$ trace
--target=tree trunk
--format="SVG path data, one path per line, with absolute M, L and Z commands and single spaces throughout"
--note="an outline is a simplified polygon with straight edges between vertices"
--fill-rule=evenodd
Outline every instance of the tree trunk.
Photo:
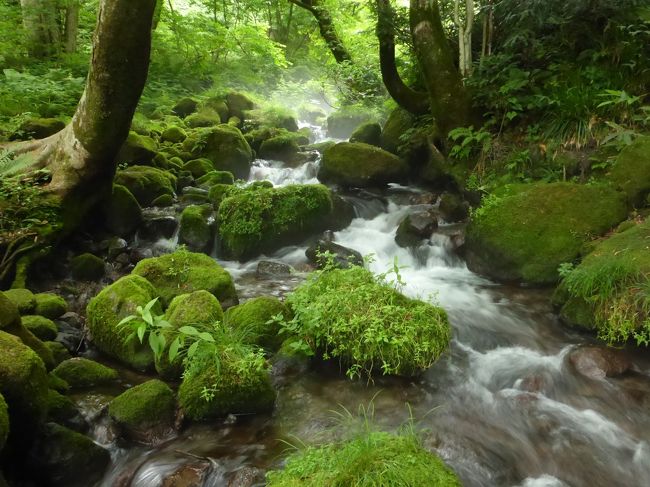
M 319 0 L 287 0 L 290 2 L 312 13 L 318 23 L 321 36 L 326 43 L 331 52 L 338 63 L 352 63 L 352 58 L 335 30 L 332 18 L 326 8 L 319 4 Z
M 377 25 L 377 35 L 379 42 L 380 65 L 383 82 L 389 94 L 399 106 L 416 115 L 422 115 L 430 110 L 428 98 L 426 93 L 419 92 L 411 88 L 404 83 L 398 71 L 396 63 L 395 51 L 394 13 L 389 0 L 376 0 L 378 18 Z
M 461 0 L 455 0 L 454 11 L 454 22 L 458 29 L 459 61 L 459 67 L 462 75 L 466 77 L 470 75 L 472 70 L 472 31 L 474 20 L 474 0 L 465 0 L 465 17 L 461 20 L 460 9 L 460 4 Z
M 75 53 L 77 49 L 77 40 L 79 20 L 80 3 L 79 0 L 69 0 L 65 13 L 65 53 Z
M 60 198 L 65 226 L 73 226 L 110 190 L 116 167 L 116 155 L 128 135 L 132 118 L 146 81 L 150 56 L 152 19 L 156 0 L 101 0 L 95 34 L 91 64 L 85 89 L 71 123 L 60 132 L 46 139 L 8 145 L 3 149 L 14 157 L 28 158 L 32 163 L 27 170 L 47 168 L 52 176 L 51 181 L 43 188 L 45 192 Z
M 463 85 L 459 71 L 454 64 L 452 52 L 445 36 L 441 21 L 438 2 L 434 0 L 410 0 L 410 15 L 411 31 L 415 50 L 424 78 L 430 101 L 432 114 L 445 141 L 450 130 L 458 127 L 470 125 L 471 114 L 469 97 Z
M 28 51 L 30 56 L 36 58 L 46 58 L 57 53 L 60 46 L 60 34 L 57 20 L 56 3 L 52 0 L 20 0 L 22 11 L 23 24 L 26 34 Z

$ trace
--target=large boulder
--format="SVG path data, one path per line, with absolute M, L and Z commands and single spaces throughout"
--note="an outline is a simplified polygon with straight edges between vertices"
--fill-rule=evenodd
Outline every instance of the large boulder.
M 650 218 L 645 221 L 613 235 L 597 244 L 578 266 L 563 273 L 563 278 L 554 298 L 555 303 L 559 305 L 561 318 L 568 324 L 596 331 L 601 338 L 611 343 L 621 343 L 634 339 L 641 344 L 650 344 L 650 321 L 647 310 L 650 305 L 650 298 L 646 291 L 650 285 Z
M 243 121 L 247 118 L 247 112 L 255 108 L 255 103 L 245 94 L 238 92 L 231 92 L 226 95 L 226 101 L 229 111 L 229 117 L 236 117 Z
M 141 206 L 127 187 L 115 183 L 110 197 L 103 208 L 105 225 L 108 230 L 118 236 L 127 236 L 135 232 L 143 219 Z
M 65 127 L 65 123 L 60 120 L 52 118 L 34 118 L 23 121 L 16 130 L 10 137 L 10 141 L 16 141 L 34 139 L 44 139 L 60 131 Z
M 108 412 L 111 418 L 116 422 L 127 438 L 144 443 L 155 443 L 173 431 L 176 409 L 176 398 L 174 393 L 167 384 L 159 380 L 155 379 L 131 388 L 111 401 L 108 408 Z
M 226 123 L 214 127 L 198 129 L 191 133 L 183 143 L 183 148 L 195 158 L 208 158 L 217 170 L 230 171 L 237 179 L 247 179 L 249 175 L 253 156 L 251 148 L 239 129 Z
M 134 132 L 130 132 L 126 140 L 122 146 L 116 158 L 117 164 L 126 164 L 130 166 L 135 165 L 141 165 L 146 166 L 151 164 L 157 153 L 157 149 L 155 141 L 151 138 L 147 136 L 140 135 Z
M 285 319 L 290 319 L 290 312 L 286 306 L 275 297 L 265 296 L 260 296 L 228 309 L 225 315 L 224 322 L 225 326 L 243 332 L 246 343 L 254 344 L 273 351 L 279 348 L 285 338 L 278 334 L 281 330 L 280 321 L 273 319 L 281 317 Z
M 33 312 L 36 305 L 36 301 L 34 295 L 30 290 L 21 288 L 6 290 L 2 294 L 12 302 L 17 308 L 21 315 L 29 314 Z M 0 316 L 7 313 L 2 304 L 2 299 L 0 296 Z M 0 329 L 2 329 L 1 323 L 8 318 L 4 319 L 0 317 Z
M 650 137 L 644 137 L 638 139 L 631 145 L 625 148 L 619 155 L 607 175 L 607 179 L 613 183 L 616 187 L 624 191 L 632 205 L 638 206 L 645 206 L 649 203 L 647 199 L 650 192 Z
M 268 139 L 262 142 L 260 146 L 259 155 L 260 158 L 270 160 L 276 160 L 288 163 L 293 163 L 296 159 L 297 155 L 300 150 L 295 137 L 290 135 L 280 135 Z
M 484 200 L 482 207 L 475 211 L 467 229 L 466 242 L 466 259 L 470 269 L 496 279 L 505 281 L 524 282 L 536 285 L 552 284 L 558 281 L 560 264 L 572 262 L 578 257 L 584 244 L 594 237 L 605 233 L 626 217 L 627 207 L 624 196 L 610 187 L 599 185 L 583 185 L 570 183 L 519 185 L 503 189 L 500 194 L 493 195 Z
M 383 149 L 396 155 L 400 155 L 400 149 L 404 144 L 403 135 L 415 125 L 416 117 L 409 112 L 397 106 L 390 114 L 384 126 L 381 136 L 380 145 Z
M 422 242 L 427 240 L 431 237 L 433 233 L 438 227 L 437 215 L 429 209 L 420 209 L 413 212 L 405 217 L 397 228 L 395 238 L 396 243 L 401 247 L 407 248 L 412 247 L 418 247 Z
M 200 252 L 210 250 L 212 242 L 213 236 L 212 228 L 208 221 L 208 218 L 212 212 L 212 208 L 208 204 L 208 207 L 192 205 L 185 208 L 181 214 L 179 236 L 179 243 L 187 245 L 190 250 Z
M 408 164 L 396 156 L 376 147 L 361 143 L 341 143 L 325 150 L 317 178 L 322 182 L 332 184 L 337 184 L 348 187 L 382 186 L 392 182 L 402 182 L 408 178 L 409 170 Z
M 128 275 L 105 288 L 89 302 L 87 309 L 87 325 L 92 335 L 94 345 L 105 353 L 138 370 L 146 370 L 152 368 L 154 361 L 153 353 L 147 344 L 142 344 L 133 335 L 131 327 L 118 325 L 126 317 L 135 314 L 138 306 L 144 306 L 159 295 L 157 291 L 145 278 L 135 275 Z M 151 311 L 155 314 L 162 314 L 161 304 L 157 303 Z
M 280 188 L 254 187 L 227 196 L 220 204 L 218 212 L 219 235 L 222 253 L 227 257 L 241 260 L 245 260 L 265 252 L 269 252 L 286 245 L 299 243 L 309 236 L 323 231 L 336 225 L 332 218 L 339 216 L 336 212 L 332 194 L 329 189 L 321 185 L 292 185 Z
M 155 258 L 145 259 L 139 262 L 133 271 L 134 275 L 143 277 L 154 286 L 157 296 L 161 297 L 162 302 L 167 305 L 177 296 L 201 290 L 207 291 L 214 295 L 224 306 L 236 304 L 237 298 L 234 283 L 229 273 L 225 270 L 212 258 L 204 254 L 179 250 L 174 253 Z
M 351 142 L 358 142 L 380 147 L 382 129 L 380 124 L 376 122 L 366 122 L 355 129 L 349 140 Z
M 142 166 L 133 166 L 126 169 L 118 171 L 115 177 L 115 183 L 126 187 L 135 197 L 140 205 L 145 206 L 150 206 L 154 200 L 162 195 L 174 195 L 176 184 L 176 179 L 173 175 L 158 168 Z

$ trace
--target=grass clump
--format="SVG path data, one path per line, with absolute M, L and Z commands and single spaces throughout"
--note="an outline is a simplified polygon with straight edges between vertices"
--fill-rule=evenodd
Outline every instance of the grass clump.
M 640 345 L 650 345 L 650 219 L 636 225 L 603 241 L 575 268 L 565 268 L 564 277 L 557 294 L 563 297 L 562 314 L 569 322 L 594 327 L 601 338 L 612 344 L 633 339 Z
M 387 375 L 412 375 L 431 366 L 447 348 L 451 337 L 451 331 L 447 316 L 443 309 L 425 302 L 406 297 L 386 280 L 387 275 L 376 276 L 366 269 L 356 266 L 346 269 L 333 269 L 331 265 L 314 273 L 288 297 L 287 302 L 294 312 L 294 319 L 284 324 L 286 331 L 299 337 L 304 348 L 313 354 L 319 353 L 324 359 L 337 358 L 347 367 L 347 375 L 352 378 L 364 375 L 370 377 L 377 372 Z M 395 269 L 398 286 L 401 282 L 398 269 Z

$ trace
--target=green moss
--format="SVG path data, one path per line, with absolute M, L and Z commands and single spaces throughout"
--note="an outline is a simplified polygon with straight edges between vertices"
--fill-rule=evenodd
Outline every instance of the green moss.
M 1 393 L 0 396 L 0 453 L 4 447 L 9 434 L 10 428 L 8 409 L 7 403 Z
M 118 171 L 115 177 L 115 183 L 126 187 L 133 195 L 141 206 L 148 206 L 159 196 L 166 194 L 173 196 L 176 185 L 176 178 L 171 174 L 160 169 L 151 167 L 141 166 L 133 166 L 126 169 Z
M 222 122 L 224 123 L 228 121 L 229 115 L 229 109 L 227 105 L 223 99 L 219 97 L 212 97 L 204 101 L 201 105 L 201 109 L 208 109 L 218 113 Z
M 231 172 L 225 171 L 210 171 L 203 176 L 199 178 L 196 182 L 200 187 L 209 188 L 217 184 L 230 185 L 234 185 L 234 177 Z
M 27 315 L 22 317 L 22 324 L 39 339 L 45 341 L 51 340 L 55 339 L 58 333 L 57 327 L 53 321 L 42 316 L 34 315 Z
M 381 147 L 385 150 L 394 154 L 399 155 L 399 150 L 403 143 L 401 137 L 415 125 L 416 121 L 416 117 L 404 109 L 397 107 L 390 114 L 384 126 L 381 136 Z
M 362 124 L 356 128 L 350 137 L 349 142 L 358 142 L 380 147 L 382 129 L 380 124 L 375 122 L 367 122 Z
M 162 195 L 152 201 L 152 206 L 154 207 L 165 208 L 173 206 L 174 200 L 173 196 L 166 194 L 167 195 Z
M 279 135 L 265 140 L 261 143 L 259 151 L 259 157 L 263 159 L 283 161 L 284 162 L 290 163 L 294 161 L 300 149 L 296 141 L 294 136 L 288 135 Z
M 192 205 L 185 208 L 182 213 L 180 219 L 179 242 L 188 246 L 189 250 L 200 251 L 207 251 L 211 245 L 212 241 L 212 230 L 208 220 L 213 208 L 207 207 Z
M 52 353 L 47 346 L 30 331 L 19 322 L 19 323 L 13 326 L 5 328 L 5 331 L 19 338 L 22 342 L 36 353 L 43 362 L 45 366 L 48 370 L 54 367 L 55 362 Z
M 18 325 L 20 322 L 20 317 L 19 310 L 15 303 L 4 293 L 0 291 L 0 330 Z
M 118 424 L 129 429 L 144 429 L 164 425 L 173 425 L 176 407 L 176 400 L 175 395 L 168 385 L 159 380 L 151 380 L 140 385 L 133 387 L 117 397 L 110 402 L 108 411 L 110 415 Z
M 198 106 L 198 102 L 191 98 L 187 97 L 180 100 L 176 103 L 172 109 L 172 112 L 179 117 L 184 118 L 196 111 Z
M 210 189 L 208 195 L 209 200 L 212 204 L 215 211 L 219 211 L 218 210 L 223 200 L 227 197 L 233 194 L 239 193 L 241 189 L 232 185 L 224 184 L 214 184 Z
M 266 363 L 262 355 L 243 345 L 220 343 L 216 352 L 211 347 L 205 352 L 199 351 L 190 368 L 186 370 L 178 395 L 179 403 L 187 418 L 194 421 L 202 421 L 233 414 L 252 414 L 272 411 L 274 405 L 276 394 L 271 384 Z
M 214 171 L 214 166 L 210 160 L 205 158 L 200 158 L 189 161 L 183 165 L 183 170 L 190 172 L 194 178 L 199 178 L 213 171 Z
M 10 137 L 11 141 L 19 140 L 38 139 L 42 139 L 51 136 L 65 128 L 65 123 L 60 120 L 52 118 L 31 118 L 22 122 L 18 128 Z
M 631 145 L 624 149 L 617 158 L 607 177 L 615 186 L 623 190 L 627 196 L 631 204 L 638 206 L 646 206 L 646 198 L 650 193 L 650 137 L 644 137 L 638 139 Z
M 229 109 L 229 117 L 236 117 L 242 120 L 246 119 L 247 112 L 255 108 L 255 104 L 250 97 L 243 93 L 234 91 L 228 93 L 226 96 L 226 103 Z
M 118 377 L 118 373 L 113 369 L 91 360 L 80 357 L 76 357 L 65 361 L 58 365 L 52 372 L 52 374 L 66 381 L 72 389 L 82 389 L 114 382 Z
M 556 294 L 556 300 L 563 304 L 561 312 L 564 319 L 570 323 L 590 329 L 595 328 L 601 338 L 611 343 L 623 342 L 634 338 L 639 344 L 650 345 L 650 219 L 643 222 L 620 233 L 615 234 L 599 243 L 589 255 L 574 269 L 565 276 Z
M 249 174 L 252 160 L 252 150 L 238 128 L 225 124 L 213 127 L 194 130 L 183 143 L 184 150 L 190 152 L 193 158 L 206 158 L 213 162 L 215 170 L 230 171 L 237 179 L 247 179 Z
M 408 164 L 397 157 L 377 147 L 361 143 L 341 143 L 325 150 L 317 178 L 322 182 L 356 187 L 381 186 L 393 182 L 403 181 L 408 177 L 409 169 Z
M 627 207 L 622 195 L 609 187 L 597 185 L 582 185 L 570 183 L 522 185 L 503 189 L 501 195 L 489 197 L 472 217 L 466 236 L 467 260 L 471 269 L 497 279 L 509 281 L 522 281 L 537 285 L 552 284 L 559 279 L 558 268 L 562 263 L 574 261 L 578 257 L 585 242 L 608 231 L 627 217 Z
M 56 319 L 66 313 L 68 309 L 66 301 L 60 296 L 50 293 L 40 293 L 35 295 L 36 305 L 33 313 L 51 319 Z
M 212 127 L 221 124 L 222 120 L 220 115 L 216 111 L 208 109 L 204 109 L 199 112 L 191 115 L 186 118 L 185 121 L 188 127 L 193 128 L 199 128 Z
M 309 447 L 290 456 L 284 470 L 268 472 L 267 477 L 268 487 L 319 487 L 323 486 L 388 487 L 412 487 L 417 486 L 458 487 L 462 485 L 455 473 L 445 465 L 439 457 L 426 451 L 421 445 L 417 437 L 412 434 L 395 435 L 382 432 L 367 432 L 349 441 L 330 444 L 318 447 Z
M 132 330 L 128 327 L 118 327 L 119 322 L 127 316 L 135 314 L 137 306 L 144 306 L 158 295 L 157 290 L 145 279 L 137 275 L 130 275 L 122 278 L 104 289 L 89 302 L 87 309 L 87 325 L 92 335 L 94 344 L 103 352 L 139 370 L 144 370 L 152 367 L 154 362 L 153 355 L 148 345 L 142 345 L 132 334 Z M 158 302 L 151 312 L 161 314 L 161 308 Z
M 351 377 L 376 374 L 413 375 L 430 367 L 448 347 L 451 336 L 451 330 L 446 313 L 443 309 L 421 301 L 408 298 L 364 268 L 354 266 L 347 269 L 336 269 L 313 273 L 309 279 L 288 296 L 287 301 L 295 316 L 289 327 L 314 353 L 319 353 L 325 358 L 334 358 L 343 361 L 348 367 L 347 374 Z
M 252 188 L 247 191 L 238 192 L 225 198 L 219 207 L 218 213 L 219 233 L 223 253 L 228 257 L 244 260 L 292 243 L 299 243 L 310 235 L 327 229 L 331 223 L 333 212 L 333 205 L 330 190 L 322 185 L 293 185 L 280 188 Z
M 89 253 L 85 253 L 71 258 L 70 266 L 72 277 L 79 280 L 90 281 L 99 280 L 104 276 L 105 270 L 105 263 L 101 258 Z
M 187 137 L 187 133 L 181 128 L 176 126 L 172 126 L 165 129 L 161 135 L 161 140 L 168 142 L 175 143 L 180 143 L 184 141 Z
M 66 396 L 54 390 L 50 389 L 48 392 L 48 419 L 57 422 L 66 422 L 76 417 L 79 413 L 73 401 Z
M 54 361 L 55 366 L 66 360 L 72 358 L 68 350 L 62 343 L 54 341 L 47 341 L 43 343 L 49 349 L 52 354 Z
M 150 165 L 157 154 L 157 149 L 156 142 L 150 137 L 138 134 L 134 132 L 130 132 L 126 140 L 120 150 L 116 158 L 117 164 L 126 164 L 130 166 L 135 165 Z
M 3 292 L 4 296 L 10 300 L 17 308 L 20 314 L 29 314 L 34 311 L 36 305 L 36 301 L 32 292 L 27 289 L 17 288 L 19 289 L 11 289 Z M 2 309 L 2 303 L 0 306 L 0 316 L 5 315 L 5 319 L 6 321 L 7 311 Z M 0 330 L 2 327 L 3 318 L 0 317 Z M 2 298 L 0 298 L 0 304 L 1 302 Z
M 0 330 L 0 393 L 4 398 L 8 406 L 13 429 L 19 434 L 23 434 L 36 428 L 45 419 L 47 412 L 48 381 L 44 364 L 35 352 L 25 345 L 17 338 Z
M 205 290 L 216 296 L 221 303 L 231 303 L 237 299 L 234 284 L 230 274 L 221 267 L 215 260 L 204 254 L 194 253 L 183 250 L 179 250 L 174 253 L 155 258 L 146 259 L 138 263 L 132 273 L 147 279 L 153 285 L 164 304 L 169 304 L 174 297 L 200 290 Z
M 227 310 L 224 320 L 225 325 L 239 331 L 245 337 L 244 342 L 257 345 L 273 351 L 279 348 L 284 338 L 279 335 L 280 329 L 280 323 L 271 319 L 279 315 L 288 320 L 291 312 L 281 301 L 274 297 L 262 296 L 250 300 Z
M 118 184 L 114 184 L 111 196 L 104 207 L 104 224 L 109 231 L 119 236 L 127 236 L 135 232 L 143 219 L 141 206 L 127 187 Z

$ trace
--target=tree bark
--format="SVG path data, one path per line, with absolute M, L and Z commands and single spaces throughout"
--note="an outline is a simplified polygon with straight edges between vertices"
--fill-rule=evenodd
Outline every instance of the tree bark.
M 383 82 L 389 94 L 399 106 L 416 115 L 422 115 L 430 110 L 428 98 L 426 93 L 416 91 L 404 83 L 397 69 L 395 53 L 394 13 L 389 0 L 376 0 L 378 18 L 376 31 L 379 42 L 380 66 Z
M 314 17 L 318 23 L 321 36 L 326 43 L 337 63 L 352 63 L 352 58 L 339 37 L 334 26 L 332 17 L 325 7 L 321 6 L 318 0 L 288 0 L 289 2 L 309 11 Z
M 422 71 L 429 96 L 432 114 L 445 140 L 450 130 L 458 127 L 470 125 L 471 114 L 469 97 L 463 85 L 460 74 L 453 61 L 453 54 L 447 42 L 442 25 L 438 2 L 434 0 L 410 0 L 410 16 L 411 30 L 414 46 L 420 67 Z
M 29 55 L 32 57 L 41 59 L 49 57 L 57 53 L 59 49 L 61 40 L 57 18 L 56 5 L 53 0 L 20 0 L 22 12 L 23 25 L 26 33 L 27 44 Z
M 14 157 L 29 158 L 32 162 L 27 171 L 45 168 L 52 174 L 51 181 L 43 188 L 46 193 L 58 197 L 61 203 L 66 226 L 74 225 L 110 190 L 116 167 L 116 155 L 128 135 L 132 118 L 146 81 L 150 57 L 152 20 L 156 0 L 101 0 L 94 39 L 91 63 L 85 89 L 71 123 L 60 132 L 46 139 L 8 145 L 2 149 Z
M 461 0 L 455 0 L 454 11 L 454 22 L 458 30 L 459 62 L 459 67 L 462 75 L 466 77 L 470 75 L 472 70 L 472 31 L 474 20 L 474 0 L 465 0 L 465 17 L 461 20 L 460 9 L 460 4 Z
M 79 20 L 80 3 L 79 0 L 69 0 L 65 13 L 65 53 L 75 53 L 77 49 L 77 40 Z

